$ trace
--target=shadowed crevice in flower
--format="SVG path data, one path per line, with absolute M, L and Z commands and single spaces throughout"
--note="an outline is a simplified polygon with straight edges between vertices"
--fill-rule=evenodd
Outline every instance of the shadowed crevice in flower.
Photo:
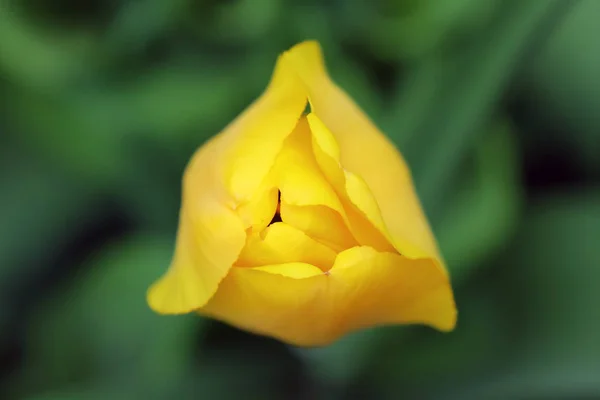
M 305 116 L 311 113 L 312 109 L 311 111 L 311 106 L 309 102 L 307 102 L 305 106 L 305 107 L 304 111 L 302 115 Z
M 282 222 L 282 220 L 280 212 L 281 197 L 281 193 L 282 192 L 278 191 L 278 196 L 277 205 L 275 213 L 268 226 L 270 226 L 275 223 L 280 222 Z

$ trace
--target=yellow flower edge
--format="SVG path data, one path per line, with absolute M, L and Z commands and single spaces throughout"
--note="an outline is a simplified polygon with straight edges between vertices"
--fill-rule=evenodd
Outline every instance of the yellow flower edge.
M 301 346 L 317 346 L 329 344 L 346 333 L 367 327 L 391 324 L 426 324 L 443 331 L 453 330 L 457 315 L 450 280 L 414 189 L 409 169 L 398 151 L 358 107 L 327 75 L 319 43 L 308 40 L 279 56 L 272 79 L 265 92 L 235 120 L 196 152 L 186 169 L 183 181 L 183 195 L 176 249 L 170 269 L 149 289 L 147 299 L 151 308 L 160 314 L 181 314 L 195 311 L 250 331 Z M 281 214 L 282 222 L 269 224 L 276 210 Z M 303 115 L 307 100 L 311 107 L 311 114 Z

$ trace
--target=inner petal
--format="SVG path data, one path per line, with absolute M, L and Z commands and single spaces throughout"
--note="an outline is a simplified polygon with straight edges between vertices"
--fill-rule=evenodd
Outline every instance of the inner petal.
M 357 241 L 347 226 L 344 207 L 336 192 L 322 171 L 314 156 L 311 131 L 307 119 L 304 117 L 299 120 L 297 127 L 287 138 L 275 162 L 272 173 L 273 179 L 280 191 L 279 214 L 282 221 L 306 233 L 307 235 L 333 249 L 339 251 L 358 245 Z
M 278 190 L 274 187 L 271 180 L 268 177 L 261 185 L 260 190 L 253 196 L 249 202 L 242 204 L 237 207 L 237 212 L 241 219 L 248 233 L 256 232 L 260 232 L 268 226 L 272 220 L 273 216 L 277 211 L 278 203 Z
M 296 206 L 281 202 L 281 218 L 288 224 L 302 231 L 315 240 L 338 252 L 358 245 L 357 241 L 351 233 L 339 213 L 325 206 L 320 205 L 304 206 Z
M 312 149 L 316 163 L 333 187 L 343 207 L 349 229 L 360 244 L 369 246 L 384 252 L 396 252 L 380 212 L 378 205 L 367 184 L 358 176 L 344 169 L 340 162 L 339 148 L 335 139 L 324 124 L 313 114 L 308 114 L 307 119 L 310 126 L 312 137 Z
M 295 130 L 287 138 L 274 164 L 272 172 L 274 180 L 281 193 L 281 200 L 287 204 L 299 206 L 316 205 L 322 205 L 343 214 L 343 208 L 337 194 L 321 170 L 313 155 L 311 132 L 307 121 L 304 117 L 299 120 Z
M 285 140 L 271 170 L 250 202 L 239 206 L 238 211 L 244 220 L 247 231 L 246 245 L 235 266 L 250 267 L 297 262 L 312 264 L 325 271 L 331 267 L 337 253 L 360 244 L 349 228 L 344 205 L 340 200 L 336 191 L 323 173 L 315 157 L 313 149 L 312 136 L 307 120 L 304 116 L 299 121 L 295 129 Z
M 282 222 L 272 224 L 259 234 L 253 233 L 248 236 L 246 244 L 235 265 L 242 267 L 254 267 L 277 264 L 282 264 L 296 262 L 311 264 L 324 271 L 329 270 L 334 263 L 337 252 L 323 244 L 318 242 L 297 228 Z

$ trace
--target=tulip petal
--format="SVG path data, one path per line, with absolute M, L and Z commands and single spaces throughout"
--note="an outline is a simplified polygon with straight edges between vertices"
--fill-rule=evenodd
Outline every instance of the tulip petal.
M 330 248 L 318 242 L 311 238 L 303 232 L 283 222 L 279 222 L 269 226 L 268 228 L 259 234 L 254 234 L 248 237 L 247 243 L 235 265 L 242 267 L 254 267 L 297 262 L 311 264 L 323 270 L 329 270 L 334 262 L 337 254 Z
M 297 206 L 288 204 L 284 201 L 281 202 L 281 217 L 284 222 L 302 231 L 313 239 L 338 252 L 358 245 L 359 244 L 349 230 L 344 220 L 340 214 L 332 209 L 322 205 L 306 206 Z
M 313 155 L 311 133 L 306 118 L 302 118 L 298 123 L 295 129 L 286 139 L 273 167 L 274 180 L 281 193 L 281 200 L 287 204 L 299 206 L 314 205 L 322 205 L 343 214 L 343 209 L 336 193 L 323 174 Z
M 342 168 L 339 157 L 339 147 L 333 135 L 314 113 L 307 116 L 312 135 L 312 145 L 315 159 L 321 170 L 335 190 L 343 206 L 350 229 L 360 244 L 373 247 L 380 251 L 395 251 L 392 239 L 383 220 L 377 203 L 366 183 L 358 176 Z
M 346 329 L 353 330 L 370 326 L 393 323 L 398 324 L 423 323 L 442 331 L 450 331 L 455 327 L 457 314 L 451 285 L 448 277 L 436 258 L 411 259 L 394 253 L 380 253 L 369 247 L 359 247 L 339 254 L 334 265 L 330 271 L 331 276 L 337 276 L 353 288 L 351 299 L 346 305 L 348 309 L 348 317 L 345 321 Z
M 297 45 L 284 54 L 284 59 L 296 72 L 306 87 L 312 110 L 332 132 L 339 146 L 341 163 L 344 169 L 360 177 L 365 181 L 376 200 L 390 234 L 398 251 L 411 258 L 426 257 L 440 258 L 436 243 L 415 192 L 410 172 L 403 158 L 394 146 L 379 130 L 345 92 L 338 87 L 329 77 L 325 67 L 320 47 L 317 42 L 308 41 Z
M 452 329 L 456 322 L 456 310 L 448 278 L 439 267 L 435 259 L 411 259 L 392 253 L 381 253 L 369 247 L 355 247 L 339 254 L 334 265 L 329 272 L 320 274 L 310 265 L 271 266 L 263 269 L 234 267 L 222 283 L 218 292 L 200 312 L 238 327 L 261 334 L 272 336 L 284 341 L 303 346 L 326 345 L 348 332 L 370 326 L 394 324 L 422 323 L 444 331 Z
M 274 204 L 272 192 L 261 197 L 260 190 L 286 138 L 292 132 L 306 105 L 306 95 L 303 85 L 293 70 L 280 57 L 269 85 L 264 93 L 237 118 L 221 132 L 198 150 L 186 170 L 183 186 L 183 196 L 175 255 L 171 265 L 165 275 L 149 288 L 147 298 L 150 307 L 160 313 L 186 313 L 203 306 L 213 295 L 244 247 L 246 236 L 245 230 L 248 226 L 263 228 L 268 221 L 265 217 Z
M 285 140 L 281 151 L 277 157 L 269 178 L 279 189 L 281 193 L 281 216 L 283 221 L 305 232 L 311 237 L 338 251 L 352 247 L 358 244 L 347 227 L 345 211 L 336 192 L 321 170 L 314 157 L 312 146 L 312 138 L 309 125 L 306 118 L 301 118 L 295 129 Z
M 307 100 L 306 91 L 292 68 L 280 58 L 278 61 L 271 81 L 264 94 L 221 133 L 227 136 L 227 150 L 223 156 L 226 161 L 225 179 L 228 191 L 238 202 L 242 203 L 251 199 L 263 182 L 270 170 L 285 140 L 295 128 L 306 106 Z
M 253 270 L 265 272 L 293 279 L 302 279 L 322 275 L 324 272 L 320 269 L 310 264 L 298 262 L 289 263 L 277 265 L 271 265 L 253 268 Z
M 378 204 L 366 182 L 359 176 L 348 171 L 344 171 L 345 181 L 345 190 L 350 201 L 361 211 L 377 230 L 389 243 L 393 243 L 393 241 L 389 235 L 388 230 L 383 220 Z
M 225 205 L 226 200 L 219 196 L 223 193 L 218 176 L 214 172 L 218 170 L 215 163 L 221 141 L 217 138 L 204 145 L 195 155 L 185 173 L 183 185 L 183 198 L 175 253 L 169 271 L 148 289 L 147 300 L 151 308 L 157 312 L 165 314 L 187 313 L 204 305 L 217 289 L 219 283 L 228 272 L 244 245 L 246 234 L 241 220 L 237 214 Z
M 278 202 L 278 190 L 275 188 L 271 179 L 266 179 L 261 186 L 250 200 L 239 206 L 236 211 L 244 223 L 245 228 L 250 228 L 252 232 L 261 232 L 269 225 L 276 211 Z

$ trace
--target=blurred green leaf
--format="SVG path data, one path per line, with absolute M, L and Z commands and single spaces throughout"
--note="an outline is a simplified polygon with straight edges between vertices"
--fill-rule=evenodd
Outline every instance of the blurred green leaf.
M 224 3 L 218 8 L 216 15 L 213 20 L 214 25 L 212 27 L 214 35 L 223 41 L 236 43 L 240 42 L 244 43 L 253 42 L 264 38 L 268 33 L 273 33 L 272 29 L 283 10 L 284 5 L 281 0 L 237 0 L 232 2 Z
M 83 229 L 88 221 L 95 215 L 98 203 L 89 189 L 63 176 L 53 168 L 13 149 L 12 153 L 1 154 L 0 162 L 0 237 L 0 325 L 4 328 L 5 323 L 15 317 L 15 307 L 22 301 L 20 293 L 40 276 L 46 274 L 51 266 L 46 262 L 57 257 L 57 249 L 77 231 Z M 0 334 L 8 333 L 6 329 L 0 329 Z
M 216 134 L 239 112 L 246 106 L 245 102 L 250 98 L 257 97 L 261 93 L 249 93 L 244 82 L 233 68 L 218 69 L 208 64 L 191 67 L 178 67 L 174 66 L 155 70 L 150 73 L 141 76 L 124 90 L 110 102 L 120 104 L 130 125 L 129 130 L 145 134 L 146 138 L 158 139 L 162 145 L 174 145 L 181 140 L 182 135 L 191 136 L 198 145 L 208 138 Z M 269 83 L 265 80 L 264 87 Z
M 499 0 L 458 0 L 442 2 L 429 0 L 419 2 L 406 7 L 399 7 L 401 12 L 378 14 L 375 20 L 366 25 L 362 37 L 366 39 L 372 51 L 381 58 L 395 60 L 402 58 L 422 58 L 433 52 L 438 51 L 445 45 L 451 43 L 450 39 L 468 35 L 472 37 L 476 34 L 485 26 L 491 22 L 499 4 Z
M 0 68 L 8 75 L 9 79 L 25 87 L 34 87 L 38 89 L 56 89 L 74 80 L 74 78 L 84 74 L 90 58 L 94 38 L 82 30 L 76 35 L 67 35 L 60 32 L 50 32 L 35 26 L 28 20 L 16 12 L 16 6 L 9 1 L 1 1 L 0 6 Z
M 383 125 L 392 138 L 398 142 L 414 172 L 415 182 L 426 210 L 435 225 L 444 211 L 444 202 L 440 202 L 452 181 L 452 177 L 472 145 L 474 138 L 483 131 L 483 127 L 489 122 L 496 106 L 524 53 L 528 51 L 533 39 L 551 18 L 560 1 L 553 0 L 542 2 L 532 1 L 507 4 L 501 18 L 476 40 L 472 45 L 449 57 L 422 61 L 425 66 L 423 72 L 419 71 L 419 63 L 415 68 L 416 80 L 409 76 L 406 80 L 416 82 L 409 87 L 416 91 L 402 90 L 392 109 L 397 110 Z M 421 109 L 409 106 L 413 97 L 418 97 Z M 432 75 L 438 85 L 426 81 L 427 73 Z M 429 63 L 441 63 L 438 67 L 428 67 Z M 410 113 L 417 113 L 421 118 L 410 117 Z M 420 94 L 422 86 L 427 90 Z
M 19 139 L 26 145 L 35 151 L 42 154 L 51 161 L 88 181 L 101 187 L 112 181 L 125 169 L 128 161 L 126 154 L 127 147 L 123 145 L 130 137 L 124 128 L 124 111 L 121 106 L 100 93 L 86 90 L 76 95 L 64 93 L 42 96 L 34 91 L 16 90 L 10 94 L 12 100 L 8 107 L 14 127 L 22 132 Z
M 583 0 L 576 2 L 572 2 L 572 6 L 561 23 L 544 43 L 543 47 L 527 65 L 521 78 L 522 88 L 526 89 L 523 93 L 527 98 L 531 112 L 544 125 L 534 140 L 539 140 L 557 142 L 559 146 L 575 150 L 588 166 L 600 171 L 600 114 L 598 110 L 600 106 L 600 41 L 591 39 L 600 36 L 600 27 L 597 20 L 600 10 L 600 2 L 593 0 Z
M 230 400 L 238 400 L 242 395 L 244 399 L 253 400 L 277 400 L 282 398 L 290 392 L 278 379 L 287 378 L 286 374 L 281 372 L 285 365 L 280 359 L 278 362 L 268 358 L 273 352 L 263 352 L 262 354 L 251 347 L 247 347 L 243 349 L 237 348 L 223 349 L 218 356 L 207 358 L 202 355 L 200 357 L 201 364 L 198 368 L 190 370 L 185 383 L 181 388 L 182 397 L 191 400 L 199 398 Z M 235 343 L 230 343 L 230 346 L 235 346 Z
M 509 366 L 488 379 L 478 382 L 466 379 L 462 391 L 445 391 L 443 398 L 480 399 L 533 398 L 594 398 L 600 395 L 600 348 L 597 344 L 600 327 L 600 292 L 597 287 L 600 280 L 600 253 L 597 240 L 600 236 L 600 190 L 591 190 L 559 194 L 547 199 L 539 199 L 531 205 L 529 213 L 512 245 L 498 263 L 504 266 L 506 276 L 513 280 L 507 283 L 513 292 L 511 296 L 521 296 L 520 312 L 525 318 L 519 329 L 520 336 L 513 339 L 514 355 Z
M 108 399 L 121 400 L 131 400 L 133 394 L 117 390 L 112 390 L 104 388 L 74 388 L 72 389 L 65 389 L 54 391 L 48 393 L 30 396 L 25 398 L 24 400 L 104 400 Z
M 172 252 L 172 242 L 161 237 L 147 236 L 136 236 L 123 242 L 110 245 L 94 256 L 85 270 L 80 272 L 69 286 L 64 288 L 59 296 L 42 305 L 30 325 L 25 378 L 37 383 L 41 389 L 70 382 L 87 383 L 101 382 L 118 387 L 136 389 L 148 394 L 169 393 L 184 379 L 191 365 L 194 341 L 203 320 L 193 315 L 185 316 L 159 316 L 151 311 L 144 300 L 147 287 L 165 271 L 168 266 Z
M 177 24 L 179 19 L 184 16 L 190 2 L 189 0 L 172 0 L 167 2 L 160 0 L 152 0 L 148 1 L 128 2 L 120 2 L 121 7 L 108 30 L 105 46 L 111 51 L 117 54 L 124 52 L 129 52 L 143 50 L 152 40 L 165 33 L 163 32 Z
M 382 328 L 372 328 L 348 334 L 337 341 L 328 346 L 319 348 L 299 348 L 291 347 L 292 351 L 300 357 L 308 366 L 311 376 L 317 381 L 327 381 L 327 385 L 333 385 L 339 388 L 347 384 L 357 377 L 362 372 L 365 365 L 370 359 L 374 350 L 378 346 L 377 342 L 385 335 Z
M 437 229 L 439 244 L 451 274 L 453 285 L 460 285 L 475 266 L 481 266 L 484 261 L 497 252 L 512 235 L 517 225 L 522 201 L 520 190 L 519 167 L 515 134 L 509 121 L 501 121 L 494 125 L 491 132 L 479 139 L 475 152 L 474 174 L 466 176 L 462 174 L 463 179 L 454 197 L 447 200 L 446 212 L 441 219 Z

